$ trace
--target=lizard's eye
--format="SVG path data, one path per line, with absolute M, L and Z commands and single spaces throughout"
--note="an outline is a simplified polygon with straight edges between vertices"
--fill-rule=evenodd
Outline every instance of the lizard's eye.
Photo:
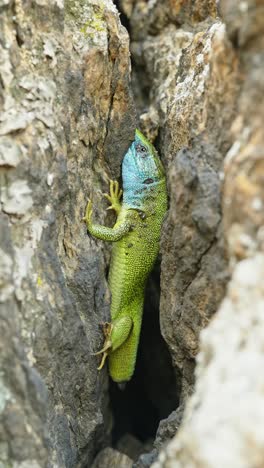
M 144 146 L 140 144 L 139 143 L 136 147 L 137 153 L 138 153 L 144 157 L 145 155 L 146 157 L 147 150 L 148 149 Z

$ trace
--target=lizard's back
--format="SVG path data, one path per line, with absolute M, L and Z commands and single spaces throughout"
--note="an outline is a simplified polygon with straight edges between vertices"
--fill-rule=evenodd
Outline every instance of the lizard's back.
M 140 209 L 131 208 L 124 202 L 116 224 L 123 222 L 126 216 L 132 217 L 133 229 L 127 235 L 113 245 L 109 275 L 109 284 L 112 297 L 111 304 L 111 316 L 112 322 L 124 316 L 129 316 L 133 321 L 133 328 L 127 340 L 117 349 L 109 355 L 109 366 L 111 378 L 118 382 L 128 381 L 133 374 L 135 365 L 142 318 L 144 295 L 146 281 L 158 255 L 161 227 L 167 207 L 167 199 L 165 179 L 163 176 L 159 181 L 148 184 L 141 190 Z

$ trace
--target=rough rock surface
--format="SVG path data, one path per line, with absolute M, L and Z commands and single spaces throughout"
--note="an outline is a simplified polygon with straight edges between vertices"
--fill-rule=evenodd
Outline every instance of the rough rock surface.
M 264 9 L 261 1 L 203 0 L 115 0 L 130 31 L 133 74 L 130 82 L 129 38 L 112 0 L 19 0 L 0 0 L 0 413 L 0 468 L 76 468 L 115 466 L 132 467 L 133 459 L 120 451 L 137 452 L 146 446 L 146 452 L 133 465 L 138 468 L 149 467 L 157 457 L 154 467 L 217 467 L 248 468 L 262 466 L 263 458 L 263 352 L 264 197 L 263 182 Z M 118 450 L 110 448 L 115 408 L 126 411 L 117 392 L 110 409 L 107 372 L 97 373 L 97 360 L 91 354 L 102 340 L 99 323 L 109 317 L 110 300 L 106 279 L 110 248 L 88 236 L 81 221 L 88 196 L 94 200 L 94 216 L 101 222 L 112 223 L 112 214 L 105 215 L 101 192 L 106 192 L 109 177 L 118 177 L 121 159 L 133 136 L 136 124 L 134 100 L 141 128 L 158 148 L 167 172 L 170 207 L 163 229 L 162 242 L 160 324 L 172 360 L 159 342 L 152 343 L 157 321 L 150 324 L 150 317 L 158 302 L 157 272 L 149 288 L 148 317 L 144 330 L 150 334 L 139 348 L 146 348 L 144 364 L 133 388 L 149 402 L 148 418 L 153 410 L 162 419 L 174 400 L 182 405 L 160 424 L 152 451 L 147 440 L 136 441 L 133 433 L 125 434 L 125 428 L 133 428 L 135 397 L 130 411 L 120 418 Z M 199 349 L 195 391 L 187 406 L 182 425 L 172 443 L 167 442 L 179 428 L 179 415 L 189 394 L 193 392 L 195 358 Z M 148 424 L 142 410 L 142 427 Z
M 110 442 L 111 419 L 107 406 L 107 371 L 97 374 L 97 360 L 91 354 L 102 340 L 98 323 L 109 316 L 109 295 L 105 279 L 106 258 L 101 243 L 88 238 L 85 227 L 81 221 L 88 196 L 92 196 L 95 203 L 95 215 L 102 219 L 106 204 L 101 201 L 101 191 L 107 189 L 107 176 L 113 175 L 117 177 L 122 156 L 133 136 L 134 122 L 134 111 L 129 82 L 130 70 L 128 34 L 121 25 L 115 5 L 108 1 L 67 1 L 64 8 L 62 0 L 0 1 L 0 162 L 1 239 L 0 262 L 1 319 L 0 428 L 0 464 L 5 466 L 34 467 L 66 467 L 89 466 L 97 451 Z
M 263 467 L 264 451 L 263 427 L 264 415 L 263 374 L 260 370 L 263 365 L 264 325 L 263 319 L 264 301 L 263 279 L 264 275 L 264 209 L 264 160 L 263 156 L 264 140 L 262 131 L 264 114 L 263 102 L 264 84 L 264 57 L 263 53 L 264 37 L 264 8 L 261 2 L 246 2 L 236 3 L 226 0 L 221 2 L 221 11 L 230 38 L 238 49 L 241 84 L 237 107 L 237 114 L 231 128 L 233 143 L 224 160 L 223 221 L 231 277 L 226 296 L 214 318 L 201 335 L 200 352 L 197 359 L 196 382 L 194 394 L 187 407 L 182 426 L 176 437 L 160 455 L 153 468 L 209 467 L 214 468 L 229 466 L 235 468 Z
M 113 449 L 113 448 L 108 447 L 104 449 L 97 455 L 97 456 L 92 465 L 92 468 L 111 468 L 115 467 L 124 468 L 132 468 L 133 461 L 125 454 L 124 454 Z
M 170 208 L 165 224 L 162 242 L 161 300 L 160 313 L 161 331 L 169 347 L 174 365 L 180 370 L 182 377 L 182 401 L 192 391 L 193 381 L 194 358 L 198 351 L 199 333 L 208 323 L 223 297 L 228 276 L 223 241 L 221 217 L 221 174 L 223 158 L 231 142 L 230 127 L 233 120 L 237 89 L 237 59 L 222 22 L 216 15 L 216 2 L 188 2 L 174 1 L 136 2 L 133 9 L 129 10 L 124 0 L 122 6 L 130 14 L 133 60 L 141 80 L 135 81 L 137 100 L 142 103 L 142 95 L 148 90 L 148 110 L 140 115 L 141 124 L 150 138 L 157 137 L 157 144 L 167 169 L 170 198 Z
M 159 460 L 152 465 L 153 468 L 188 468 L 201 467 L 220 468 L 224 466 L 238 468 L 263 467 L 264 443 L 262 427 L 264 418 L 263 375 L 259 370 L 263 366 L 264 322 L 263 316 L 264 304 L 263 276 L 264 272 L 264 255 L 259 253 L 240 261 L 235 267 L 226 297 L 211 324 L 201 335 L 201 351 L 198 357 L 198 365 L 196 373 L 197 381 L 194 394 L 187 407 L 182 427 L 175 438 L 159 456 Z
M 168 418 L 160 421 L 156 436 L 154 443 L 154 448 L 150 452 L 144 453 L 138 457 L 138 460 L 134 463 L 133 468 L 148 468 L 157 458 L 160 450 L 164 448 L 170 441 L 179 429 L 181 422 L 183 414 L 184 406 L 182 405 L 170 414 Z

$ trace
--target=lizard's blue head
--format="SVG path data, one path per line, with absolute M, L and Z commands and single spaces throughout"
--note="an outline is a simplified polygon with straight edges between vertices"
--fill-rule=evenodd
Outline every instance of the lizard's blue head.
M 149 188 L 158 183 L 164 178 L 164 170 L 160 160 L 154 147 L 143 135 L 139 130 L 136 130 L 135 135 L 135 139 L 128 150 L 124 157 L 122 165 L 123 193 L 123 201 L 131 207 L 140 208 L 142 201 L 142 193 Z

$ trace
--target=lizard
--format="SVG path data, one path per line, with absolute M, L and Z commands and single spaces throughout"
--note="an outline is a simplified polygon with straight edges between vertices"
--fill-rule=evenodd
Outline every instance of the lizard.
M 159 251 L 159 244 L 162 225 L 167 208 L 167 194 L 164 168 L 154 147 L 143 135 L 137 128 L 134 140 L 124 156 L 122 164 L 122 191 L 117 181 L 110 180 L 109 194 L 103 194 L 110 203 L 109 209 L 113 209 L 117 216 L 116 222 L 112 228 L 96 224 L 92 220 L 92 201 L 88 200 L 85 215 L 83 219 L 86 223 L 88 232 L 93 236 L 101 240 L 113 242 L 108 280 L 111 294 L 111 322 L 102 323 L 105 341 L 101 350 L 93 354 L 98 355 L 102 354 L 102 359 L 98 369 L 102 369 L 108 356 L 109 372 L 112 379 L 119 384 L 120 388 L 132 378 L 134 372 L 141 327 L 144 301 L 144 292 L 147 279 L 153 267 Z

